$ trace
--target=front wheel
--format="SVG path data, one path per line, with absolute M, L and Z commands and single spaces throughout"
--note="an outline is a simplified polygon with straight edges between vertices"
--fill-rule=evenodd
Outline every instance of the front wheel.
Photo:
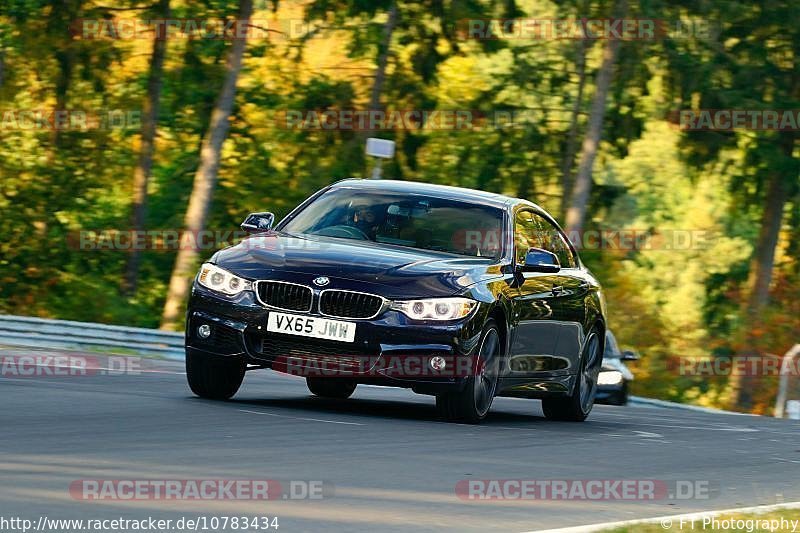
M 227 357 L 186 351 L 186 372 L 188 384 L 193 393 L 202 398 L 217 400 L 226 400 L 232 397 L 239 389 L 243 380 L 246 368 L 244 361 L 237 357 Z
M 593 407 L 597 385 L 598 376 L 602 363 L 602 348 L 597 331 L 593 329 L 588 336 L 580 364 L 580 370 L 576 378 L 576 382 L 570 395 L 562 398 L 547 398 L 542 400 L 542 408 L 547 419 L 565 421 L 583 421 L 587 418 Z
M 464 388 L 460 392 L 440 394 L 436 398 L 437 409 L 444 418 L 449 421 L 458 421 L 475 424 L 479 422 L 485 418 L 489 411 L 496 391 L 499 376 L 498 368 L 501 351 L 501 342 L 497 326 L 493 320 L 489 320 L 484 327 L 480 344 L 476 354 L 472 375 L 467 378 Z

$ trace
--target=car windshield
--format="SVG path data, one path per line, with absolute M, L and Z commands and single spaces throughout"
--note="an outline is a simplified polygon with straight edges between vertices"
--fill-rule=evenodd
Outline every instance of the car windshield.
M 499 258 L 502 254 L 502 234 L 504 213 L 501 209 L 483 205 L 420 195 L 356 190 L 348 188 L 335 188 L 323 194 L 286 222 L 279 229 L 287 233 L 316 235 L 346 239 L 363 240 L 474 257 Z
M 619 348 L 615 337 L 611 331 L 606 331 L 606 343 L 604 353 L 604 358 L 621 358 L 621 352 Z

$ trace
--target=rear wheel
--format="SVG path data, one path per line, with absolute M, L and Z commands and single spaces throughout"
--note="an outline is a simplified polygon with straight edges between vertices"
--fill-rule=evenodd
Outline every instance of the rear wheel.
M 548 398 L 542 400 L 542 407 L 545 415 L 548 419 L 566 421 L 585 421 L 592 409 L 597 386 L 597 381 L 602 361 L 602 348 L 599 335 L 594 328 L 587 338 L 581 360 L 580 370 L 576 378 L 576 382 L 572 392 L 569 396 L 561 398 Z
M 469 423 L 477 423 L 484 419 L 489 411 L 496 391 L 498 379 L 498 367 L 501 351 L 500 335 L 494 320 L 489 320 L 484 327 L 481 342 L 475 358 L 472 375 L 467 378 L 464 388 L 459 392 L 437 395 L 436 400 L 437 409 L 444 418 L 449 421 L 459 421 Z
M 350 380 L 333 378 L 307 377 L 306 380 L 309 391 L 315 395 L 320 397 L 338 399 L 345 399 L 350 397 L 356 389 L 356 383 Z
M 234 396 L 240 387 L 244 377 L 246 366 L 243 360 L 237 357 L 226 357 L 186 351 L 186 370 L 187 380 L 191 390 L 196 395 L 203 398 L 218 400 L 226 400 Z

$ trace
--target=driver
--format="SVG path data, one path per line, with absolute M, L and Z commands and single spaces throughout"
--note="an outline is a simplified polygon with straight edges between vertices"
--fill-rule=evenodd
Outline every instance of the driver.
M 378 227 L 378 216 L 374 206 L 366 204 L 357 204 L 353 206 L 352 225 L 360 230 L 371 239 L 374 241 Z

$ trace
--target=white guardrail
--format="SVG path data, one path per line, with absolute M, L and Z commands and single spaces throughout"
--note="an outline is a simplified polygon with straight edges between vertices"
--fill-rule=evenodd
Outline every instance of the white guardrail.
M 0 315 L 0 345 L 69 350 L 85 350 L 105 353 L 132 354 L 163 357 L 169 359 L 184 360 L 184 333 L 90 323 L 47 319 L 9 315 Z

